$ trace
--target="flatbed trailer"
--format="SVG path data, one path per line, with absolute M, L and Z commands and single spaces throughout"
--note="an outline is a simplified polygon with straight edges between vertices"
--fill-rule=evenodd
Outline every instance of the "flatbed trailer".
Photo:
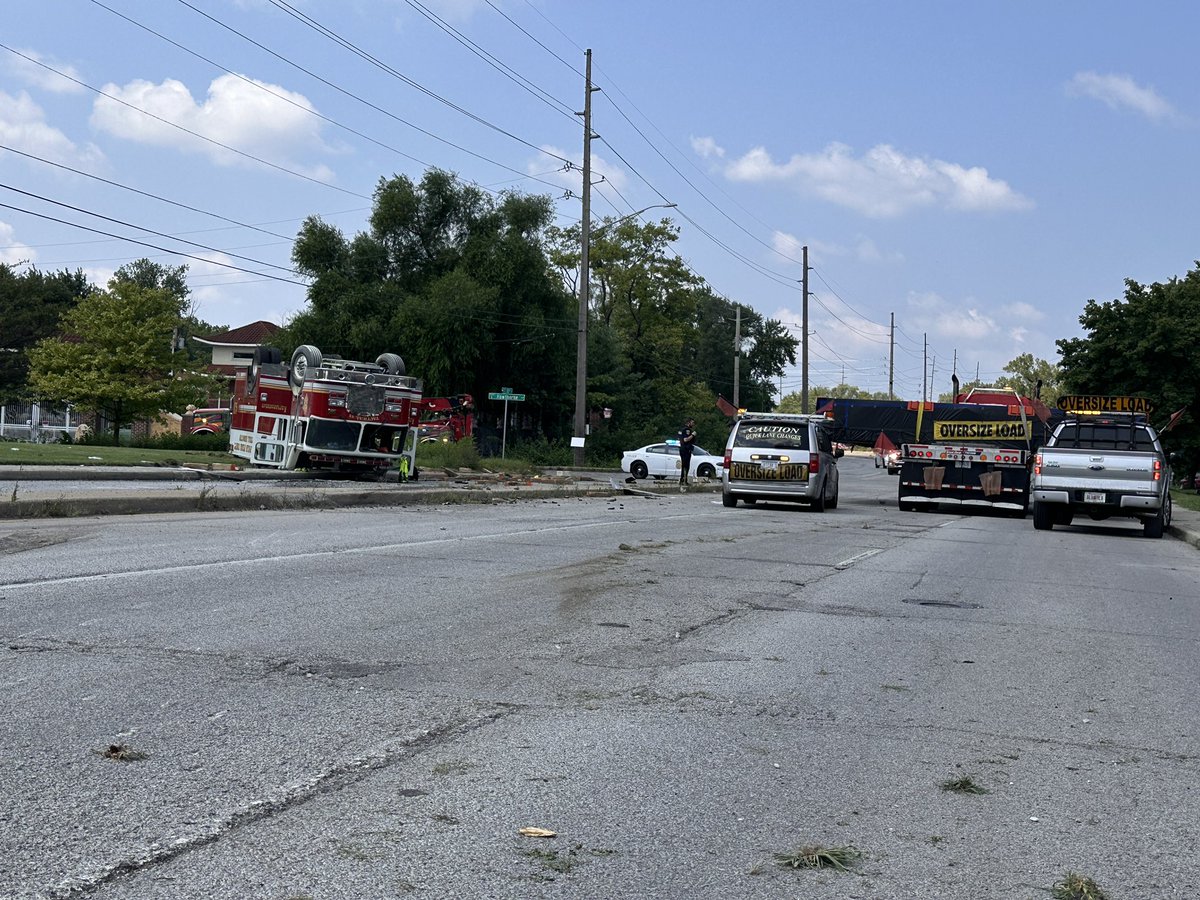
M 1023 518 L 1028 510 L 1032 455 L 1053 430 L 1054 413 L 1045 406 L 1003 389 L 990 388 L 980 395 L 986 401 L 972 400 L 970 394 L 955 404 L 909 401 L 851 400 L 818 398 L 817 409 L 831 419 L 836 441 L 872 447 L 884 436 L 900 448 L 900 468 L 897 495 L 898 508 L 905 511 L 935 509 L 939 504 L 997 509 Z

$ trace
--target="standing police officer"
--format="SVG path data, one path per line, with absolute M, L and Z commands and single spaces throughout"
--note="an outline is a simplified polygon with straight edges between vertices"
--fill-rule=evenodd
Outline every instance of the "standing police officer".
M 695 438 L 694 419 L 688 418 L 679 432 L 678 437 L 681 464 L 680 483 L 681 493 L 688 483 L 688 477 Z

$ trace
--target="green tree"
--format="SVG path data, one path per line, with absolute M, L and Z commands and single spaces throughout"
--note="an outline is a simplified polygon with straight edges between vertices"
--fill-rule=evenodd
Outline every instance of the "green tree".
M 1189 467 L 1200 466 L 1200 426 L 1197 422 L 1197 398 L 1200 393 L 1200 262 L 1184 278 L 1146 285 L 1127 279 L 1124 299 L 1099 303 L 1089 299 L 1079 319 L 1087 337 L 1059 340 L 1063 393 L 1137 395 L 1151 398 L 1157 411 L 1155 420 L 1160 426 L 1169 414 L 1180 409 L 1188 410 L 1177 428 L 1163 438 L 1171 449 L 1180 452 Z
M 1060 392 L 1062 373 L 1058 365 L 1039 358 L 1035 358 L 1030 352 L 1020 355 L 1005 365 L 1003 370 L 1009 374 L 997 379 L 996 385 L 1010 388 L 1027 397 L 1038 397 L 1052 407 Z
M 686 416 L 696 418 L 699 443 L 715 450 L 723 444 L 728 422 L 716 407 L 716 394 L 733 397 L 733 353 L 736 305 L 716 293 L 671 250 L 679 231 L 668 219 L 645 223 L 631 219 L 608 219 L 595 227 L 590 247 L 590 299 L 587 396 L 589 410 L 612 409 L 612 416 L 589 442 L 589 450 L 605 456 L 675 434 Z M 759 408 L 769 408 L 776 379 L 795 358 L 796 340 L 778 324 L 743 306 L 741 325 L 745 348 L 740 367 L 740 399 Z M 577 292 L 580 261 L 579 226 L 549 229 L 550 258 L 572 290 Z
M 372 360 L 381 352 L 398 352 L 405 358 L 408 372 L 422 378 L 426 395 L 472 393 L 484 419 L 491 417 L 486 394 L 508 384 L 527 396 L 520 413 L 534 417 L 542 430 L 560 438 L 569 430 L 575 342 L 574 303 L 554 273 L 540 239 L 553 214 L 547 197 L 505 193 L 498 200 L 442 171 L 431 170 L 416 184 L 403 175 L 378 182 L 368 231 L 349 240 L 338 230 L 314 216 L 305 221 L 293 250 L 293 262 L 311 280 L 307 307 L 287 323 L 277 339 L 285 352 L 304 342 L 349 358 Z
M 29 359 L 28 352 L 38 341 L 57 334 L 60 316 L 96 289 L 86 280 L 82 271 L 49 273 L 30 267 L 19 273 L 10 265 L 0 263 L 0 403 L 30 399 L 28 390 Z
M 113 277 L 106 291 L 90 294 L 62 315 L 59 335 L 44 339 L 29 351 L 31 389 L 39 397 L 100 414 L 111 424 L 114 444 L 119 443 L 120 428 L 136 420 L 157 416 L 161 411 L 182 409 L 189 403 L 202 402 L 210 382 L 206 376 L 179 367 L 183 357 L 173 352 L 172 339 L 183 319 L 180 298 L 167 289 L 146 287 Z
M 115 280 L 134 284 L 142 288 L 165 291 L 175 299 L 180 309 L 180 322 L 174 333 L 176 351 L 183 354 L 189 365 L 200 366 L 209 358 L 212 349 L 187 342 L 190 337 L 208 335 L 228 330 L 228 326 L 211 324 L 197 317 L 197 308 L 186 280 L 188 266 L 165 266 L 143 258 L 119 267 L 113 275 Z

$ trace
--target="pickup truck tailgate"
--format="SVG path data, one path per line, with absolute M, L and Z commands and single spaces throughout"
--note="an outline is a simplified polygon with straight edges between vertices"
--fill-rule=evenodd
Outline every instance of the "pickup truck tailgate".
M 1043 450 L 1042 479 L 1045 486 L 1063 490 L 1082 490 L 1095 488 L 1102 484 L 1104 489 L 1123 492 L 1152 492 L 1158 489 L 1155 469 L 1156 459 L 1154 455 L 1079 449 L 1055 448 Z

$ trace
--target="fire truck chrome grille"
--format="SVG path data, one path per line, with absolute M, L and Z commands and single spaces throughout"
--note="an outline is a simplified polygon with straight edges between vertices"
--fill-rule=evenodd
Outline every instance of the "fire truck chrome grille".
M 383 389 L 375 386 L 351 384 L 347 386 L 347 409 L 351 414 L 361 416 L 378 416 L 384 411 L 385 393 Z

